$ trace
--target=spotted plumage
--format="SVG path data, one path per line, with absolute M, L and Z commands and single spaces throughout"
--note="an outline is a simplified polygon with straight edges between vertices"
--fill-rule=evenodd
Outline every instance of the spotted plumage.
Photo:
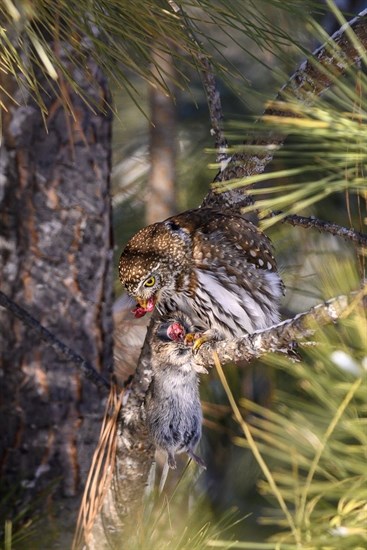
M 188 211 L 142 229 L 130 240 L 120 258 L 119 271 L 121 281 L 128 293 L 136 299 L 139 305 L 134 312 L 139 317 L 156 306 L 162 315 L 177 310 L 190 316 L 193 322 L 201 330 L 215 330 L 222 336 L 236 336 L 272 325 L 279 320 L 279 302 L 283 292 L 283 287 L 272 251 L 270 240 L 251 223 L 238 214 L 207 208 Z

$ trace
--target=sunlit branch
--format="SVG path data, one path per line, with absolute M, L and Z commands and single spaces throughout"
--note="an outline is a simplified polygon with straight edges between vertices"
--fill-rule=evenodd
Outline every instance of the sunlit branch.
M 269 352 L 289 353 L 293 351 L 294 343 L 300 344 L 305 339 L 313 335 L 318 327 L 336 322 L 345 316 L 356 303 L 361 303 L 367 292 L 367 286 L 362 291 L 348 295 L 339 296 L 316 306 L 305 312 L 299 314 L 267 329 L 257 331 L 232 340 L 224 340 L 217 342 L 210 342 L 203 345 L 199 350 L 196 357 L 198 364 L 207 367 L 214 367 L 212 350 L 216 352 L 221 363 L 241 363 L 255 359 Z
M 367 246 L 367 235 L 358 231 L 341 226 L 337 224 L 312 217 L 307 217 L 296 215 L 287 215 L 283 216 L 281 212 L 273 212 L 272 215 L 276 216 L 280 215 L 282 222 L 288 223 L 294 226 L 299 226 L 305 228 L 314 228 L 320 230 L 318 231 L 329 233 L 335 236 L 338 236 L 362 246 Z

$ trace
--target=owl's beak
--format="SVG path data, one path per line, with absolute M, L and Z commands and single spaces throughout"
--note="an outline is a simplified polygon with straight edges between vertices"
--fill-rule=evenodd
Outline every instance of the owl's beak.
M 148 312 L 150 312 L 154 310 L 156 300 L 154 296 L 152 298 L 151 296 L 148 300 L 142 299 L 143 300 L 138 300 L 139 305 Z
M 150 298 L 146 300 L 147 299 L 139 299 L 137 300 L 138 304 L 132 311 L 132 312 L 136 318 L 139 318 L 143 316 L 148 312 L 149 312 L 153 311 L 156 302 L 156 298 L 154 296 Z

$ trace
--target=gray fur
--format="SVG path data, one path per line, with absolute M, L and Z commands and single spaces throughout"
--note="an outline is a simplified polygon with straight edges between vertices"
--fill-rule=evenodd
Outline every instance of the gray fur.
M 164 321 L 160 320 L 155 327 L 152 343 L 152 364 L 153 378 L 147 393 L 145 403 L 145 417 L 148 430 L 155 445 L 167 453 L 167 461 L 170 468 L 176 468 L 175 454 L 186 452 L 188 456 L 203 467 L 204 463 L 194 452 L 200 440 L 202 431 L 202 413 L 199 392 L 199 379 L 191 348 L 182 342 L 174 342 L 164 337 L 164 332 L 168 326 L 174 322 L 179 322 L 185 329 L 186 333 L 194 331 L 194 327 L 190 327 L 187 317 L 180 314 L 176 314 Z

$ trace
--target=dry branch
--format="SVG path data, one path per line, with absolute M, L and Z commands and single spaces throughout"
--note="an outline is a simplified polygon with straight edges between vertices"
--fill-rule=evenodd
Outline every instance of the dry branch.
M 91 550 L 100 550 L 118 548 L 122 538 L 126 539 L 136 535 L 136 520 L 141 506 L 149 472 L 154 458 L 154 447 L 148 436 L 146 428 L 141 415 L 141 408 L 152 377 L 150 362 L 150 343 L 148 330 L 148 336 L 145 342 L 137 369 L 132 382 L 125 395 L 119 421 L 116 453 L 112 483 L 107 493 L 103 507 L 91 532 L 87 548 Z
M 282 222 L 295 226 L 299 226 L 305 228 L 314 228 L 327 233 L 344 238 L 344 239 L 365 247 L 367 246 L 367 235 L 350 228 L 349 229 L 340 225 L 313 217 L 308 217 L 296 215 L 287 215 L 281 218 Z M 272 215 L 275 216 L 282 214 L 279 212 L 273 212 Z
M 213 352 L 216 352 L 222 364 L 248 362 L 270 352 L 288 353 L 293 350 L 294 342 L 301 343 L 304 339 L 313 335 L 318 327 L 337 322 L 353 307 L 362 300 L 367 293 L 367 285 L 360 293 L 335 297 L 324 303 L 316 305 L 306 312 L 301 313 L 292 318 L 281 322 L 265 330 L 260 330 L 237 339 L 206 343 L 200 348 L 196 358 L 197 362 L 204 367 L 214 367 Z
M 182 7 L 177 4 L 174 0 L 167 0 L 174 13 L 180 16 L 186 31 L 188 35 L 197 47 L 197 53 L 195 54 L 198 64 L 198 68 L 202 76 L 204 90 L 207 98 L 211 128 L 211 134 L 214 139 L 216 154 L 216 162 L 224 167 L 226 166 L 228 159 L 228 144 L 224 134 L 223 123 L 223 113 L 221 103 L 221 99 L 216 80 L 213 67 L 208 54 L 203 50 L 201 45 L 196 37 L 191 20 L 186 15 Z

